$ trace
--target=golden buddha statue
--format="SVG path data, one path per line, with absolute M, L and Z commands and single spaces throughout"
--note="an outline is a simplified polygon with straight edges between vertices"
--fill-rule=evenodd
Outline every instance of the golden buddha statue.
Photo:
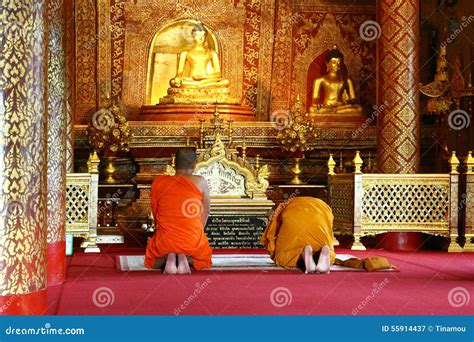
M 327 70 L 327 74 L 315 80 L 313 90 L 312 103 L 310 110 L 310 114 L 343 113 L 362 113 L 362 107 L 356 103 L 356 98 L 352 80 L 346 77 L 342 74 L 341 69 L 343 62 L 343 55 L 335 46 L 325 57 Z M 321 104 L 320 93 L 323 89 L 324 95 Z
M 240 99 L 230 98 L 229 80 L 222 78 L 220 64 L 218 54 L 205 46 L 208 32 L 201 22 L 192 29 L 191 33 L 193 40 L 193 46 L 188 50 L 184 51 L 179 54 L 178 64 L 176 76 L 169 81 L 170 87 L 167 91 L 168 95 L 160 99 L 160 104 L 181 103 L 181 104 L 210 103 L 240 104 Z

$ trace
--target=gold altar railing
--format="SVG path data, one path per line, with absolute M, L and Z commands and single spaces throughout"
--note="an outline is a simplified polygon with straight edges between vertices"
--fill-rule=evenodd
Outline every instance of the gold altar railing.
M 470 150 L 465 161 L 466 167 L 466 191 L 465 196 L 466 197 L 462 198 L 460 206 L 465 206 L 465 239 L 466 239 L 463 251 L 470 252 L 474 252 L 474 245 L 472 241 L 474 237 L 474 159 Z
M 81 248 L 85 248 L 85 253 L 98 253 L 100 250 L 97 245 L 97 224 L 98 202 L 98 185 L 99 179 L 98 166 L 100 161 L 96 153 L 90 155 L 89 159 L 87 163 L 88 167 L 88 173 L 69 173 L 66 177 L 66 233 L 71 234 L 76 237 L 83 237 L 84 241 L 81 244 Z
M 459 173 L 455 170 L 459 164 L 454 152 L 450 162 L 452 169 L 451 174 L 365 174 L 361 172 L 362 160 L 357 152 L 354 162 L 355 170 L 354 174 L 334 174 L 334 167 L 335 163 L 331 156 L 328 163 L 329 175 L 328 183 L 329 187 L 329 201 L 334 213 L 334 226 L 335 234 L 350 233 L 354 234 L 354 243 L 351 249 L 360 250 L 366 249 L 359 240 L 363 235 L 376 234 L 387 232 L 423 232 L 435 235 L 442 235 L 450 238 L 449 252 L 462 251 L 461 247 L 457 244 L 458 232 L 458 210 Z

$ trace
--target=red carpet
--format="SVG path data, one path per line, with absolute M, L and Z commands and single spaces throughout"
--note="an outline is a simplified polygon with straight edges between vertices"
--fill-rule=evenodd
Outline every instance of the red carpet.
M 359 257 L 378 255 L 387 257 L 390 262 L 398 266 L 399 272 L 334 272 L 328 275 L 306 275 L 296 271 L 271 271 L 217 272 L 203 271 L 183 276 L 170 276 L 149 272 L 116 272 L 115 267 L 115 256 L 121 254 L 143 254 L 143 249 L 107 247 L 105 253 L 98 255 L 89 255 L 77 253 L 69 259 L 67 279 L 65 284 L 48 288 L 49 313 L 60 315 L 169 315 L 177 314 L 194 315 L 412 315 L 465 315 L 474 313 L 474 298 L 470 298 L 474 291 L 474 253 L 419 252 L 415 253 L 391 252 L 376 250 L 361 252 L 338 249 L 337 253 L 349 253 Z

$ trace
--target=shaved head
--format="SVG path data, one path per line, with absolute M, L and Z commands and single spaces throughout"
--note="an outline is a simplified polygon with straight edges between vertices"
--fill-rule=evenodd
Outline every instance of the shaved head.
M 193 169 L 195 165 L 196 161 L 196 154 L 193 148 L 179 148 L 176 154 L 175 161 L 175 165 L 177 170 L 182 170 Z

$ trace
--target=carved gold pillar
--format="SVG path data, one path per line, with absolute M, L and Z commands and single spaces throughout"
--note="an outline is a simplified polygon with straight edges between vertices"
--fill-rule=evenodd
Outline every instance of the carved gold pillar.
M 107 104 L 107 100 L 111 98 L 111 21 L 110 0 L 97 0 L 97 13 L 98 27 L 97 32 L 99 32 L 97 43 L 97 57 L 98 61 L 97 66 L 97 90 L 99 107 L 103 107 Z
M 2 184 L 0 192 L 0 314 L 46 314 L 46 240 L 47 218 L 47 111 L 46 74 L 47 53 L 46 48 L 46 1 L 36 1 L 32 4 L 25 1 L 2 0 L 0 8 L 0 180 Z
M 64 40 L 66 64 L 66 94 L 67 98 L 66 105 L 66 166 L 67 173 L 74 173 L 74 134 L 73 130 L 74 122 L 74 108 L 75 100 L 74 98 L 75 94 L 74 90 L 75 84 L 74 80 L 75 76 L 75 21 L 74 0 L 64 0 L 65 13 Z
M 418 92 L 419 76 L 418 66 L 419 38 L 419 5 L 418 0 L 379 0 L 377 4 L 378 23 L 381 29 L 381 33 L 378 43 L 377 103 L 379 108 L 384 108 L 377 118 L 377 163 L 381 172 L 388 173 L 416 173 L 419 169 L 420 146 L 419 141 L 419 96 Z
M 279 0 L 276 7 L 275 30 L 273 38 L 274 42 L 273 64 L 271 84 L 271 113 L 281 109 L 287 109 L 290 104 L 291 65 L 292 45 L 292 30 L 291 25 L 287 24 L 292 16 L 292 2 L 289 0 Z
M 65 22 L 63 0 L 49 0 L 48 5 L 48 21 L 49 25 L 48 36 L 48 167 L 47 171 L 48 179 L 48 215 L 47 238 L 48 245 L 47 250 L 47 269 L 48 285 L 53 285 L 65 282 L 66 271 L 65 242 L 66 203 L 65 199 L 66 179 L 66 132 L 67 128 L 66 95 L 65 58 L 64 43 Z

